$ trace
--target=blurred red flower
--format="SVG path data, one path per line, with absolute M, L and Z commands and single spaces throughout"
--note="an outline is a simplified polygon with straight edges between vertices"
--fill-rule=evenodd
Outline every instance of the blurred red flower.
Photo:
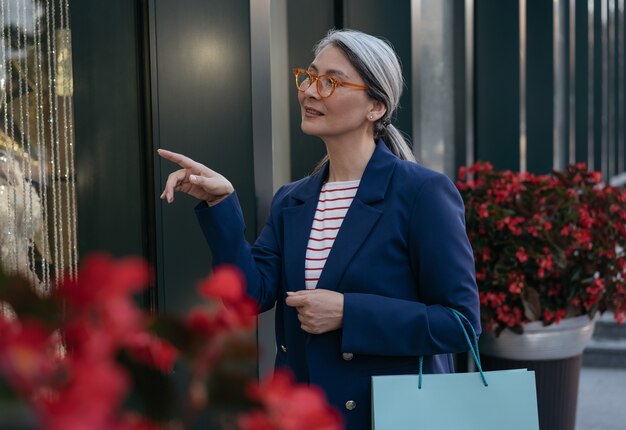
M 339 413 L 327 404 L 324 394 L 319 388 L 312 386 L 295 385 L 293 377 L 290 372 L 283 370 L 277 370 L 274 375 L 268 377 L 260 383 L 254 383 L 250 385 L 248 390 L 250 398 L 260 403 L 262 408 L 241 416 L 238 421 L 242 430 L 263 430 L 267 429 L 288 430 L 339 430 L 343 428 L 342 418 Z
M 136 258 L 115 260 L 105 254 L 94 254 L 82 261 L 77 278 L 61 280 L 51 297 L 45 299 L 22 293 L 26 282 L 0 274 L 0 298 L 15 309 L 14 316 L 8 317 L 0 311 L 0 388 L 5 383 L 36 412 L 42 430 L 148 430 L 191 427 L 203 409 L 213 406 L 220 421 L 234 428 L 239 413 L 248 410 L 251 400 L 263 406 L 239 419 L 241 429 L 293 430 L 339 430 L 338 413 L 331 409 L 318 388 L 293 383 L 291 378 L 280 372 L 276 380 L 266 381 L 250 390 L 251 399 L 243 399 L 248 382 L 256 371 L 256 345 L 253 337 L 258 307 L 245 293 L 245 279 L 237 268 L 222 267 L 215 270 L 214 275 L 200 282 L 197 290 L 207 300 L 186 315 L 148 314 L 136 305 L 133 296 L 150 283 L 150 272 L 145 262 Z M 173 369 L 180 366 L 188 376 L 188 398 L 181 399 L 182 415 L 176 412 L 176 396 L 181 397 Z

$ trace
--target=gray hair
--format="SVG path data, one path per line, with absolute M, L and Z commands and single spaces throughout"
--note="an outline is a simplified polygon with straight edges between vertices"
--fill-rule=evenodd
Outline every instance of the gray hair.
M 384 116 L 374 123 L 374 138 L 381 138 L 393 153 L 401 159 L 415 161 L 413 153 L 410 147 L 400 131 L 390 123 L 392 116 L 398 107 L 404 84 L 401 67 L 397 55 L 389 43 L 379 38 L 358 31 L 346 29 L 338 30 L 333 29 L 315 46 L 314 51 L 316 57 L 325 47 L 332 45 L 341 50 L 363 79 L 368 88 L 368 95 L 373 99 L 383 103 L 386 108 L 386 112 Z

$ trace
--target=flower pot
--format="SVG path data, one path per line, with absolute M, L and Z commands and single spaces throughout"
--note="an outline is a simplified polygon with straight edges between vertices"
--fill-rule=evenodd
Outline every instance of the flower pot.
M 575 424 L 579 377 L 582 360 L 582 352 L 592 336 L 595 322 L 587 316 L 563 319 L 559 324 L 544 327 L 541 322 L 524 323 L 524 333 L 520 335 L 505 329 L 498 338 L 488 331 L 480 337 L 481 362 L 484 370 L 494 370 L 518 368 L 525 368 L 535 371 L 540 428 L 554 430 L 575 430 Z
M 538 321 L 524 324 L 524 333 L 520 335 L 505 329 L 497 338 L 492 332 L 486 332 L 481 335 L 480 342 L 480 352 L 487 355 L 515 360 L 551 360 L 564 359 L 580 355 L 585 348 L 592 336 L 595 325 L 595 319 L 590 319 L 587 315 L 564 319 L 558 324 L 553 324 L 549 326 L 543 326 L 542 322 Z

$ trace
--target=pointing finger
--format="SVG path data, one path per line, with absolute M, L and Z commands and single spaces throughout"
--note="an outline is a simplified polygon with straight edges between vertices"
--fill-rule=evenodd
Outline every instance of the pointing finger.
M 189 169 L 195 167 L 196 162 L 189 158 L 181 154 L 166 150 L 162 149 L 158 149 L 157 152 L 161 157 L 167 160 L 175 163 L 184 168 Z
M 172 162 L 177 164 L 185 169 L 191 170 L 195 172 L 200 172 L 205 175 L 215 175 L 216 173 L 212 170 L 202 164 L 199 163 L 190 158 L 178 153 L 162 149 L 158 149 L 157 151 L 160 156 L 165 159 Z

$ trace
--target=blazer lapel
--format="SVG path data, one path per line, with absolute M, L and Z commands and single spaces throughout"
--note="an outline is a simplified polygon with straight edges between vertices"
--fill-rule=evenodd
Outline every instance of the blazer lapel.
M 379 139 L 374 153 L 365 169 L 356 195 L 349 209 L 338 233 L 316 288 L 341 291 L 340 282 L 349 263 L 368 237 L 369 233 L 376 224 L 383 211 L 371 205 L 384 199 L 397 159 L 389 150 L 383 142 Z M 306 233 L 306 241 L 310 230 L 310 224 Z M 314 212 L 317 201 L 313 205 Z
M 305 289 L 305 264 L 306 250 L 322 184 L 328 173 L 328 162 L 317 173 L 305 179 L 291 191 L 288 206 L 283 209 L 284 231 L 284 258 L 285 272 L 287 279 L 287 288 L 292 291 Z

